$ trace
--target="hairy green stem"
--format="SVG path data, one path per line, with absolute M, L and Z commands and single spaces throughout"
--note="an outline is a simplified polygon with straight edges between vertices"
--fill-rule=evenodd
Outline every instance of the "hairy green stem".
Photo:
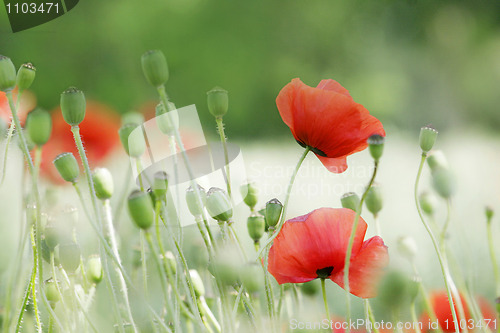
M 229 159 L 227 147 L 227 141 L 226 136 L 224 130 L 223 118 L 221 117 L 216 117 L 217 128 L 223 148 L 224 152 L 225 162 L 226 177 L 227 191 L 230 198 L 232 198 L 231 191 L 230 172 Z
M 323 278 L 321 278 L 321 286 L 323 298 L 325 309 L 326 317 L 329 321 L 330 318 L 330 315 L 327 298 L 326 291 L 325 283 L 325 279 Z

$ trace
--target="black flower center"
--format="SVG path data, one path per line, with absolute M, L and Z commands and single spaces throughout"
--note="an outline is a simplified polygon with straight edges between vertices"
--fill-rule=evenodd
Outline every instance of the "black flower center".
M 319 156 L 326 157 L 328 155 L 321 150 L 317 148 L 309 146 L 298 140 L 296 140 L 297 143 L 304 148 L 310 147 L 308 148 L 314 153 Z
M 316 270 L 317 278 L 325 279 L 328 278 L 331 274 L 334 268 L 333 266 L 329 266 L 324 268 Z

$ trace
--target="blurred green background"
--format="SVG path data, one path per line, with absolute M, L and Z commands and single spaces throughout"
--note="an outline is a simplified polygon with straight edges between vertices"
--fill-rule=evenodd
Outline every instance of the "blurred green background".
M 147 84 L 140 69 L 140 55 L 148 49 L 162 49 L 167 56 L 172 74 L 166 89 L 178 107 L 196 103 L 204 124 L 212 124 L 206 108 L 206 92 L 217 84 L 230 91 L 230 111 L 226 119 L 228 136 L 232 138 L 279 135 L 288 133 L 287 127 L 281 122 L 274 101 L 280 89 L 294 77 L 300 77 L 306 84 L 315 85 L 323 78 L 334 78 L 349 89 L 354 98 L 382 120 L 387 128 L 417 129 L 423 124 L 431 122 L 441 129 L 465 126 L 493 131 L 500 127 L 500 92 L 500 2 L 496 0 L 458 1 L 364 1 L 298 0 L 266 1 L 150 0 L 146 1 L 116 0 L 82 0 L 73 10 L 56 20 L 29 30 L 12 35 L 3 6 L 0 15 L 1 53 L 11 57 L 16 65 L 30 60 L 38 67 L 37 78 L 32 88 L 41 106 L 51 109 L 58 104 L 60 92 L 72 84 L 85 91 L 88 97 L 108 104 L 120 112 L 138 109 L 146 102 L 156 98 L 154 91 Z

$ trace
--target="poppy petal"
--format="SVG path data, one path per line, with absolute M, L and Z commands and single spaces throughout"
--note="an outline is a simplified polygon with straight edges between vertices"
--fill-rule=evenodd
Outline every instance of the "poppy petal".
M 358 297 L 367 298 L 371 298 L 376 296 L 376 291 L 377 283 L 381 277 L 384 269 L 387 266 L 389 259 L 387 248 L 384 244 L 383 240 L 379 237 L 375 236 L 364 242 L 361 249 L 356 255 L 352 257 L 349 272 L 349 282 L 350 292 Z M 344 284 L 344 270 L 331 277 L 331 280 L 343 288 Z
M 327 169 L 329 171 L 333 173 L 341 173 L 345 171 L 348 167 L 346 157 L 333 158 L 325 157 L 320 156 L 316 155 L 321 162 Z
M 352 98 L 348 90 L 344 88 L 341 84 L 336 81 L 331 79 L 326 79 L 328 80 L 321 80 L 319 84 L 317 86 L 318 89 L 334 91 L 336 92 Z

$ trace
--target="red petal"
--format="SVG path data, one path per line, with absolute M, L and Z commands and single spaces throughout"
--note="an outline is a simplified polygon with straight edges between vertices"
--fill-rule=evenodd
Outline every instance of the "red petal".
M 322 80 L 317 86 L 318 89 L 334 91 L 349 97 L 352 98 L 348 90 L 344 88 L 341 84 L 336 81 L 331 79 L 326 79 L 328 80 Z
M 349 282 L 350 292 L 358 297 L 367 298 L 375 297 L 377 284 L 383 273 L 384 268 L 388 265 L 389 258 L 387 248 L 384 244 L 383 240 L 379 237 L 375 236 L 364 242 L 360 251 L 357 254 L 353 249 L 353 255 L 349 270 Z M 343 288 L 344 284 L 344 269 L 337 274 L 331 277 L 332 282 L 333 281 Z
M 321 162 L 327 169 L 329 171 L 333 173 L 341 173 L 345 171 L 348 167 L 346 157 L 333 158 L 325 157 L 320 156 L 316 155 Z

